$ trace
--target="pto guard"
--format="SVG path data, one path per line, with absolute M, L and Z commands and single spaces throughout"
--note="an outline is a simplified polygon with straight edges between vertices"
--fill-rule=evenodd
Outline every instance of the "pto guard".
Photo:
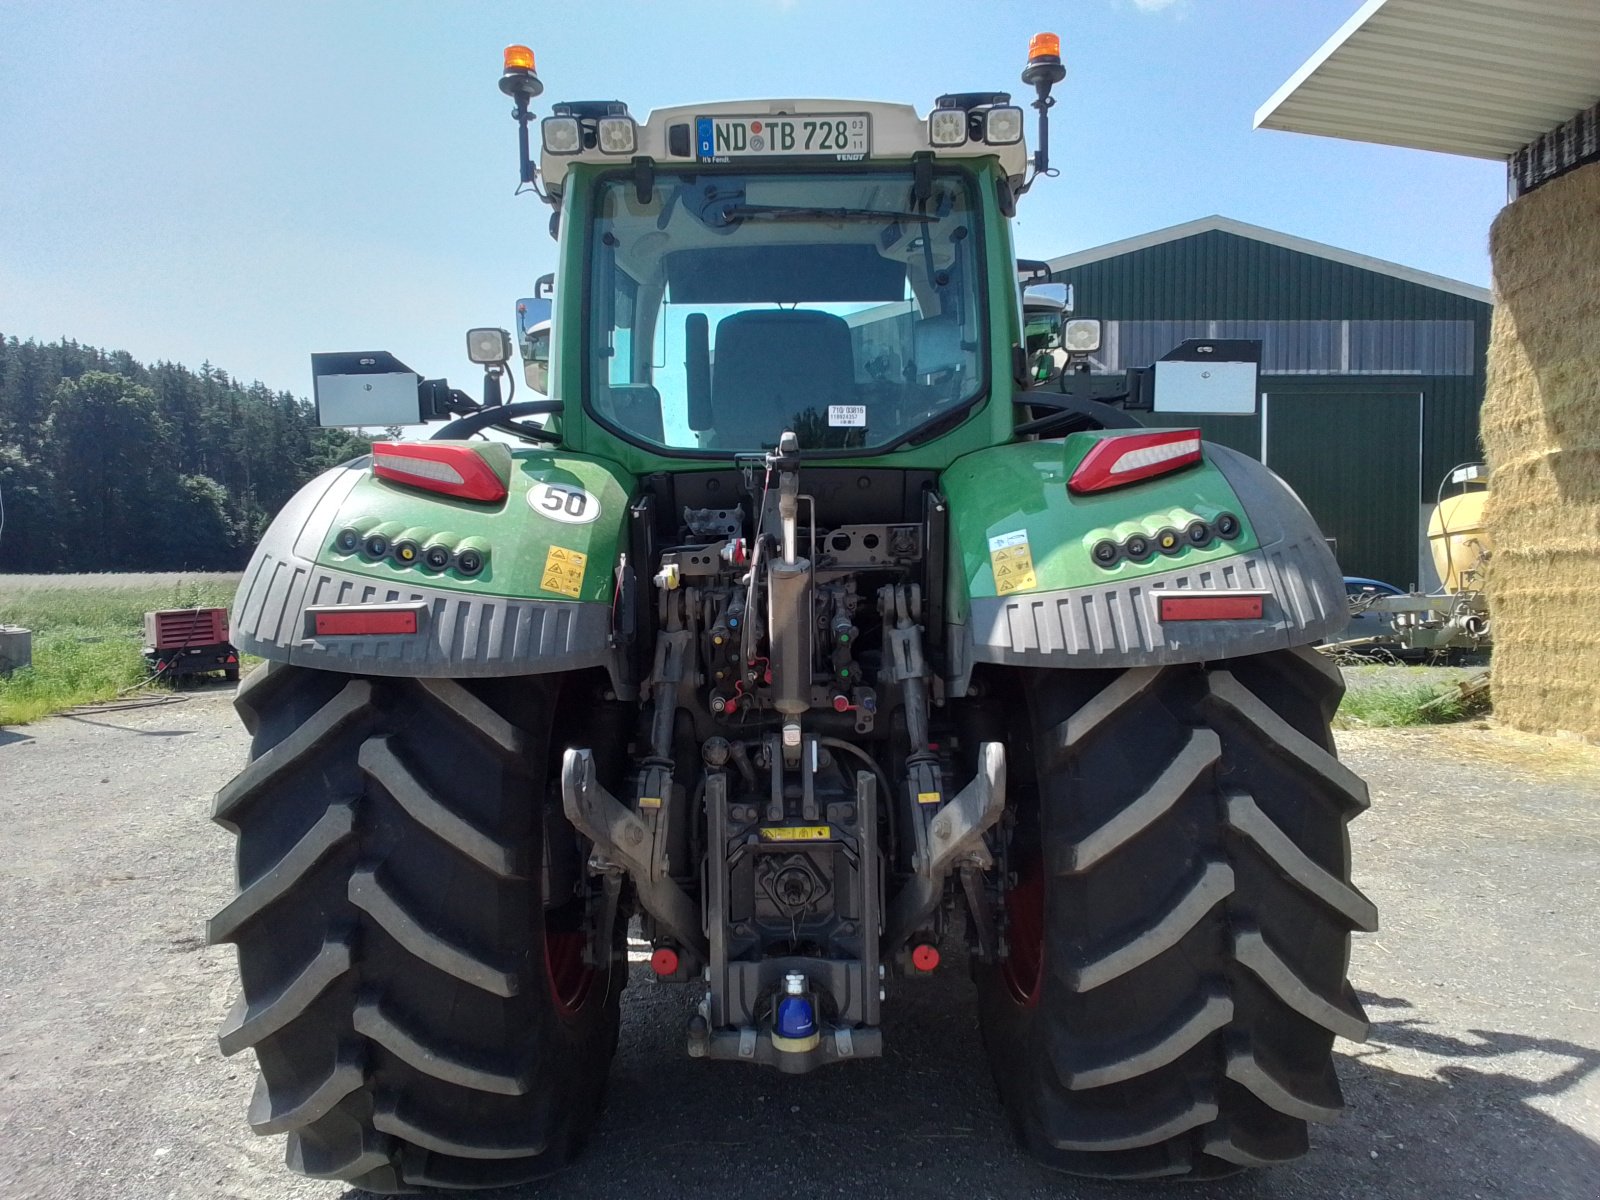
M 282 509 L 261 540 L 241 580 L 232 611 L 237 648 L 265 659 L 325 670 L 388 676 L 474 678 L 560 672 L 593 667 L 606 667 L 619 694 L 631 695 L 621 655 L 613 644 L 611 603 L 504 596 L 470 590 L 471 584 L 415 570 L 344 569 L 323 560 L 334 529 L 348 510 L 357 487 L 373 487 L 365 458 L 328 471 L 310 482 Z M 415 634 L 316 636 L 315 612 L 373 605 L 408 608 L 419 614 Z M 481 520 L 524 527 L 534 524 L 523 504 L 526 488 L 513 495 L 504 512 L 482 512 Z M 464 524 L 463 507 L 412 494 L 405 503 L 437 505 L 440 523 Z M 596 564 L 609 573 L 610 552 Z
M 1019 501 L 998 483 L 1008 476 L 1017 484 L 1019 462 L 956 464 L 943 480 L 964 543 L 1017 526 L 1027 529 L 1029 577 L 1044 585 L 994 596 L 999 586 L 986 565 L 973 569 L 985 547 L 965 545 L 951 559 L 967 566 L 952 577 L 951 612 L 967 619 L 953 621 L 949 639 L 954 694 L 963 695 L 975 663 L 1036 667 L 1119 668 L 1200 662 L 1261 653 L 1331 638 L 1347 625 L 1348 611 L 1341 573 L 1314 520 L 1286 483 L 1254 459 L 1213 443 L 1204 443 L 1205 465 L 1167 478 L 1188 488 L 1187 504 L 1199 496 L 1243 519 L 1245 531 L 1232 554 L 1225 548 L 1177 558 L 1172 569 L 1162 570 L 1160 555 L 1147 571 L 1106 573 L 1106 582 L 1051 588 L 1052 580 L 1095 571 L 1084 544 L 1103 517 L 1079 510 L 1080 499 L 1061 500 L 1063 468 L 1040 461 L 1042 443 L 1032 443 L 1033 489 L 1061 489 L 1048 503 Z M 1261 595 L 1262 615 L 1257 619 L 1162 621 L 1161 597 L 1199 592 L 1227 596 Z M 1153 506 L 1139 494 L 1163 483 L 1153 480 L 1103 494 L 1127 510 Z M 968 456 L 971 461 L 1026 448 L 1024 444 Z M 1160 510 L 1173 498 L 1169 493 L 1152 502 Z M 1040 528 L 1065 521 L 1074 528 Z

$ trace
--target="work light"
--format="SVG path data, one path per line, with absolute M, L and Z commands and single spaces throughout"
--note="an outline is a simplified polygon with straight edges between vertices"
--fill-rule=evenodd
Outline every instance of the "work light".
M 578 153 L 582 147 L 581 133 L 577 117 L 557 116 L 544 119 L 541 124 L 541 128 L 544 150 L 548 153 L 562 155 Z
M 633 120 L 628 117 L 604 117 L 599 119 L 597 126 L 598 145 L 602 152 L 610 154 L 632 154 L 636 147 L 636 129 Z
M 937 109 L 929 117 L 929 140 L 932 145 L 940 147 L 954 147 L 964 144 L 967 140 L 967 113 L 960 109 Z
M 507 331 L 496 328 L 475 328 L 467 332 L 467 347 L 469 360 L 475 364 L 488 365 L 503 363 L 510 360 L 512 348 L 511 336 Z
M 1099 349 L 1101 342 L 1101 323 L 1098 319 L 1088 318 L 1076 318 L 1065 322 L 1063 329 L 1063 346 L 1069 353 L 1080 354 L 1087 354 Z
M 1020 107 L 1010 106 L 998 106 L 988 110 L 985 115 L 984 140 L 990 145 L 1004 145 L 1013 144 L 1020 141 L 1023 135 L 1023 112 Z

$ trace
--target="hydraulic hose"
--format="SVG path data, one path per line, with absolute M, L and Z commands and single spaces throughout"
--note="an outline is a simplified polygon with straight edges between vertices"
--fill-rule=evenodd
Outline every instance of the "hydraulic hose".
M 517 418 L 563 412 L 564 405 L 561 401 L 541 400 L 517 402 L 485 408 L 458 418 L 441 427 L 431 435 L 430 440 L 451 440 L 465 438 L 486 428 L 511 422 Z M 519 429 L 525 436 L 533 436 L 534 432 L 542 433 L 547 440 L 558 440 L 556 434 Z
M 897 827 L 896 810 L 898 799 L 895 789 L 886 771 L 860 746 L 837 738 L 819 737 L 818 744 L 824 747 L 850 754 L 862 762 L 874 773 L 883 789 L 883 806 L 886 812 L 891 846 L 896 846 Z

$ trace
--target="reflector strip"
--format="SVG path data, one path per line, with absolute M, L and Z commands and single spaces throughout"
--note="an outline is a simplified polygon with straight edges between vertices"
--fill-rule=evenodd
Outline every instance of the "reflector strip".
M 1163 622 L 1210 620 L 1237 620 L 1260 619 L 1264 616 L 1264 594 L 1260 593 L 1242 594 L 1212 594 L 1168 595 L 1159 597 L 1159 618 Z
M 314 614 L 314 632 L 320 636 L 346 636 L 414 634 L 418 631 L 418 619 L 416 610 L 355 610 L 347 612 L 319 612 Z

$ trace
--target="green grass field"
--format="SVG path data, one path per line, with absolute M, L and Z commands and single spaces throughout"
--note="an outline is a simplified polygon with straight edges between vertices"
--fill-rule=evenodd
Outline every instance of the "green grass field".
M 82 704 L 108 700 L 140 686 L 150 675 L 142 650 L 143 613 L 149 609 L 230 606 L 238 580 L 237 574 L 0 575 L 0 624 L 20 625 L 33 631 L 33 665 L 0 679 L 0 725 L 18 725 Z

